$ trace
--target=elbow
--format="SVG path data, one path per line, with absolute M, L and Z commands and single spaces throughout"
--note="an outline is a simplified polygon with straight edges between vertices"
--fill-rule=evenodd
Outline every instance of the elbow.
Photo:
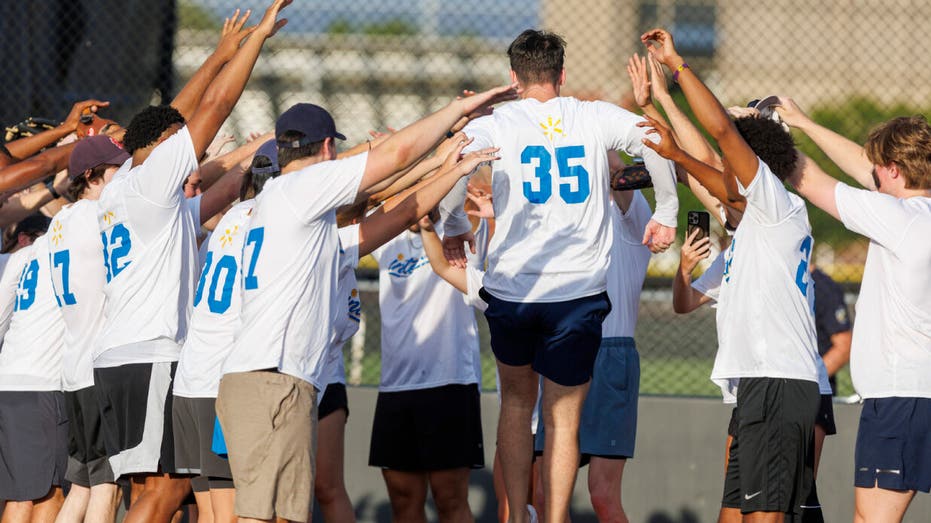
M 691 311 L 685 306 L 686 305 L 673 300 L 673 309 L 676 314 L 685 314 Z

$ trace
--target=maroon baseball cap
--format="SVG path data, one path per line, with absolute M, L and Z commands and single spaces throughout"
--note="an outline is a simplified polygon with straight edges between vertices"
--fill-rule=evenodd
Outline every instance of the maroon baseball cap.
M 69 161 L 68 170 L 69 178 L 72 179 L 83 174 L 86 170 L 95 168 L 100 165 L 122 165 L 130 156 L 117 141 L 108 136 L 99 135 L 86 138 L 77 143 L 72 152 Z

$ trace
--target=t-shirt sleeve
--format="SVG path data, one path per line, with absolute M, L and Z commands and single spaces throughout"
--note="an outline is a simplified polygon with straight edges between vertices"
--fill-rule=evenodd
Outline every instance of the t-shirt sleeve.
M 798 204 L 794 203 L 788 191 L 783 184 L 762 160 L 758 160 L 758 170 L 753 181 L 747 187 L 743 187 L 738 180 L 738 187 L 740 194 L 748 200 L 744 216 L 750 216 L 759 223 L 766 225 L 771 225 L 779 223 L 797 210 Z
M 188 128 L 185 126 L 153 149 L 149 156 L 143 163 L 144 170 L 132 176 L 130 182 L 134 188 L 141 196 L 155 204 L 168 207 L 178 205 L 183 197 L 182 185 L 186 178 L 198 168 L 198 161 Z
M 653 217 L 658 223 L 670 227 L 676 227 L 679 204 L 676 187 L 675 169 L 673 162 L 667 160 L 648 147 L 643 145 L 642 140 L 646 138 L 656 142 L 659 138 L 654 134 L 646 135 L 646 129 L 636 125 L 645 119 L 615 105 L 605 102 L 593 102 L 594 118 L 604 142 L 609 150 L 622 150 L 632 156 L 642 157 L 653 182 L 656 201 L 656 209 Z
M 358 193 L 368 157 L 368 152 L 346 158 L 321 162 L 282 176 L 282 188 L 284 197 L 290 204 L 298 218 L 307 223 L 317 220 L 326 213 L 344 205 L 353 203 Z
M 696 280 L 692 283 L 692 287 L 714 301 L 717 301 L 720 294 L 720 288 L 723 280 L 724 266 L 724 252 L 722 251 L 713 261 L 706 271 Z
M 645 228 L 651 217 L 651 210 L 649 204 L 640 191 L 636 191 L 627 212 L 620 211 L 621 228 L 624 240 L 628 241 L 628 243 L 641 244 Z
M 185 202 L 188 214 L 190 216 L 196 230 L 199 231 L 202 225 L 201 214 L 201 208 L 202 194 L 201 194 L 194 197 L 186 199 Z
M 844 298 L 842 289 L 831 281 L 822 279 L 815 282 L 815 318 L 818 331 L 829 336 L 851 330 L 851 326 L 847 308 Z
M 916 216 L 908 211 L 901 200 L 889 195 L 867 190 L 854 188 L 844 183 L 837 183 L 835 190 L 835 201 L 841 221 L 849 230 L 867 237 L 891 251 L 898 247 Z
M 456 184 L 450 192 L 441 201 L 439 205 L 439 209 L 441 220 L 447 233 L 452 236 L 457 236 L 465 233 L 471 230 L 471 223 L 464 209 L 464 204 L 466 197 L 468 178 L 462 177 Z
M 16 294 L 20 276 L 28 256 L 27 257 L 28 248 L 19 251 L 11 255 L 8 260 L 0 277 L 0 350 L 2 350 L 2 340 L 8 329 L 15 306 Z M 36 241 L 47 241 L 44 237 Z
M 474 139 L 471 143 L 463 149 L 463 154 L 485 148 L 496 146 L 493 131 L 494 127 L 494 115 L 488 115 L 470 121 L 465 127 L 462 132 L 469 138 Z
M 345 227 L 339 228 L 338 231 L 340 243 L 340 262 L 341 268 L 346 267 L 350 269 L 355 269 L 359 263 L 359 224 L 354 224 Z
M 466 268 L 467 294 L 466 298 L 468 304 L 483 313 L 489 305 L 480 297 L 479 292 L 482 287 L 484 272 L 468 264 Z

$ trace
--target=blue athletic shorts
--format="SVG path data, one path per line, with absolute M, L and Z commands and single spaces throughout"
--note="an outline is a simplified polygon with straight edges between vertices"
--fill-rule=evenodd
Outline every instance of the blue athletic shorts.
M 931 398 L 890 397 L 868 399 L 863 403 L 855 450 L 855 486 L 866 488 L 880 487 L 885 489 L 931 491 Z
M 601 339 L 602 322 L 612 308 L 606 292 L 565 302 L 543 303 L 518 303 L 501 300 L 491 295 L 483 288 L 479 291 L 481 298 L 489 304 L 485 313 L 489 326 L 492 349 L 498 361 L 506 365 L 515 366 L 531 365 L 536 372 L 559 385 L 568 386 L 582 385 L 590 380 Z
M 635 445 L 640 374 L 640 362 L 633 338 L 626 337 L 603 338 L 596 360 L 593 378 L 583 409 L 579 432 L 579 446 L 582 457 L 580 466 L 586 464 L 591 456 L 613 459 L 633 458 Z M 534 442 L 534 452 L 541 453 L 544 447 L 545 435 L 541 415 Z

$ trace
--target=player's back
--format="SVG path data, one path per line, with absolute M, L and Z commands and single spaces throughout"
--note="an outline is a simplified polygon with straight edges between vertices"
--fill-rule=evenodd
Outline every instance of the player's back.
M 611 222 L 607 219 L 609 182 L 606 150 L 630 149 L 631 141 L 627 129 L 633 128 L 639 117 L 606 102 L 584 102 L 568 97 L 557 97 L 544 102 L 528 98 L 496 109 L 492 115 L 475 121 L 466 128 L 466 135 L 484 135 L 487 142 L 501 148 L 501 160 L 494 163 L 492 183 L 497 230 L 490 247 L 489 268 L 484 281 L 487 290 L 500 299 L 523 302 L 557 302 L 593 295 L 605 290 L 605 278 L 612 235 Z

